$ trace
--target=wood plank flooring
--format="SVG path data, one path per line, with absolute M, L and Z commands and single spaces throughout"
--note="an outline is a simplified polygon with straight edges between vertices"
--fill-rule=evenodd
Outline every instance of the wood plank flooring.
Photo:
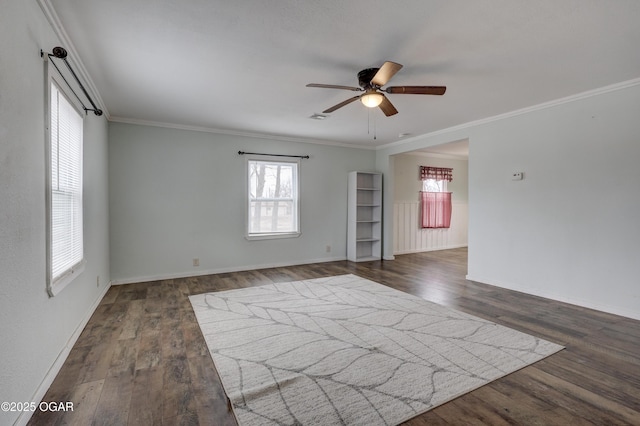
M 640 322 L 625 318 L 465 280 L 467 260 L 466 248 L 397 256 L 395 261 L 353 263 L 345 261 L 232 273 L 110 287 L 78 340 L 43 401 L 73 401 L 74 412 L 35 412 L 29 425 L 235 425 L 234 416 L 228 411 L 226 398 L 187 297 L 192 294 L 352 273 L 418 296 L 566 346 L 565 350 L 443 405 L 406 423 L 413 426 L 450 424 L 459 425 L 640 425 Z

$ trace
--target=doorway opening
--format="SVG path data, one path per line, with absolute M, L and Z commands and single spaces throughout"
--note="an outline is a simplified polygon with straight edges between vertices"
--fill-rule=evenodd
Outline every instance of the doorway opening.
M 393 255 L 449 249 L 468 246 L 468 180 L 469 140 L 465 139 L 412 151 L 396 154 L 389 157 L 392 162 L 393 178 Z M 420 179 L 419 172 L 420 166 L 453 168 L 453 179 L 448 184 L 447 190 L 452 192 L 451 223 L 449 228 L 423 229 L 420 225 L 420 192 L 423 188 L 423 183 Z

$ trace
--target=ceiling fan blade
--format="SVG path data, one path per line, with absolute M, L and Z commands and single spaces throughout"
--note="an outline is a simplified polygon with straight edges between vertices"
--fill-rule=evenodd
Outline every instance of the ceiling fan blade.
M 356 91 L 363 91 L 363 89 L 358 87 L 346 86 L 339 85 L 319 84 L 311 83 L 306 85 L 306 87 L 328 88 L 333 89 L 338 89 Z
M 355 96 L 351 98 L 346 100 L 323 111 L 323 113 L 330 113 L 338 109 L 351 103 L 360 98 L 360 96 Z
M 387 83 L 403 66 L 400 64 L 388 61 L 387 60 L 380 68 L 376 73 L 372 79 L 371 84 L 381 87 Z
M 379 106 L 379 107 L 382 111 L 387 117 L 397 114 L 398 112 L 397 110 L 389 100 L 383 94 L 383 99 Z
M 414 94 L 437 95 L 443 95 L 446 90 L 446 86 L 391 86 L 384 89 L 385 92 L 390 93 L 397 94 L 395 93 L 404 94 Z

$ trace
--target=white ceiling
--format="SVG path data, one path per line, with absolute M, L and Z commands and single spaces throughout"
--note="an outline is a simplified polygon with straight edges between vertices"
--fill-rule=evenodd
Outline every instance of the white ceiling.
M 399 140 L 401 132 L 416 136 L 640 77 L 640 2 L 633 0 L 348 0 L 107 0 L 49 0 L 93 81 L 111 121 L 150 122 L 223 131 L 280 136 L 288 139 L 325 141 L 374 147 Z M 308 117 L 355 95 L 355 92 L 304 87 L 308 82 L 357 86 L 356 72 L 369 67 L 379 67 L 387 59 L 404 65 L 389 85 L 447 85 L 445 96 L 388 94 L 400 114 L 386 118 L 379 109 L 369 110 L 357 101 L 344 107 L 321 122 Z

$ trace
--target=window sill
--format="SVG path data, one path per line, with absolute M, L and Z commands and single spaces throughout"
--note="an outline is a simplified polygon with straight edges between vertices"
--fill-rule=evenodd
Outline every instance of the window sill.
M 275 239 L 296 238 L 301 235 L 301 232 L 294 232 L 292 233 L 284 233 L 262 234 L 254 234 L 246 235 L 245 238 L 250 241 L 255 240 L 266 240 Z
M 73 267 L 65 274 L 60 277 L 53 283 L 49 283 L 47 287 L 47 291 L 50 297 L 53 297 L 60 293 L 63 289 L 80 275 L 85 269 L 86 262 L 84 259 Z

